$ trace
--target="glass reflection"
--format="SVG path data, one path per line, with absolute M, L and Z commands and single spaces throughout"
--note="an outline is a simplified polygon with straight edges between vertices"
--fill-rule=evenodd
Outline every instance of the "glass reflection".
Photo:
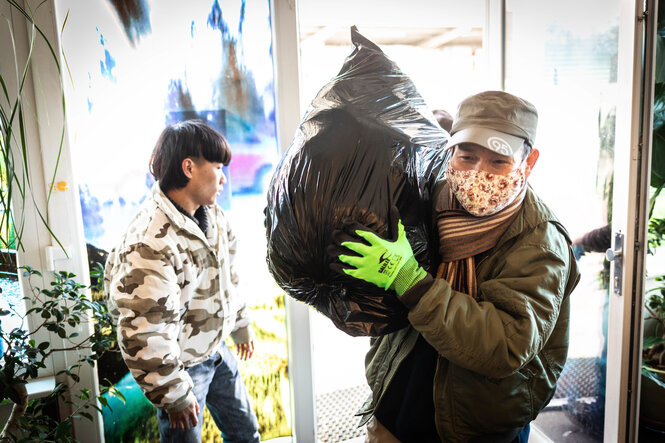
M 603 440 L 604 425 L 608 298 L 608 263 L 603 254 L 610 244 L 613 162 L 615 121 L 619 1 L 596 0 L 584 3 L 565 1 L 544 4 L 520 0 L 507 0 L 506 90 L 532 98 L 540 113 L 537 144 L 542 155 L 531 179 L 532 185 L 558 216 L 571 235 L 582 278 L 571 297 L 570 344 L 567 363 L 561 375 L 554 398 L 533 424 L 535 430 L 554 441 L 594 442 Z

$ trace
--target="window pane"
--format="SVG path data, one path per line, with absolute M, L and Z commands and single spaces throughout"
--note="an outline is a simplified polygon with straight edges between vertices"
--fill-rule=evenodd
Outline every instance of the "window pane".
M 0 316 L 0 327 L 5 334 L 18 327 L 27 327 L 22 322 L 26 309 L 17 272 L 17 252 L 15 248 L 15 237 L 14 226 L 10 212 L 0 212 L 0 311 L 9 311 L 7 315 Z M 0 191 L 7 197 L 7 177 L 5 169 L 5 160 L 0 153 Z M 4 354 L 6 346 L 4 340 L 0 339 L 0 357 Z M 0 133 L 0 144 L 5 141 Z
M 602 441 L 604 421 L 605 368 L 608 302 L 608 262 L 603 258 L 610 239 L 616 87 L 619 2 L 595 0 L 581 3 L 568 0 L 556 2 L 534 2 L 526 0 L 507 0 L 506 90 L 532 101 L 539 110 L 539 126 L 535 146 L 540 152 L 540 157 L 529 181 L 536 191 L 554 211 L 577 243 L 576 248 L 582 279 L 571 297 L 570 345 L 567 364 L 563 371 L 553 400 L 536 420 L 535 427 L 554 441 L 573 440 L 577 442 Z
M 16 251 L 12 250 L 5 250 L 0 252 L 0 311 L 9 311 L 9 314 L 0 317 L 0 324 L 3 334 L 9 333 L 15 328 L 25 328 L 28 326 L 22 322 L 26 310 L 20 283 L 17 274 Z M 0 340 L 0 358 L 4 353 L 7 345 L 4 340 Z

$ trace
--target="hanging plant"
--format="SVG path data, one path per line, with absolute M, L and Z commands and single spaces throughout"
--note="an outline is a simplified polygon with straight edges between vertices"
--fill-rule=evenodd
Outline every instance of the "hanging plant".
M 61 248 L 64 248 L 48 224 L 48 204 L 51 194 L 51 189 L 47 190 L 46 205 L 42 208 L 34 197 L 29 158 L 29 147 L 26 135 L 26 115 L 33 113 L 26 99 L 26 86 L 31 70 L 35 45 L 39 42 L 46 44 L 49 50 L 50 59 L 54 64 L 60 77 L 62 71 L 59 59 L 50 41 L 36 23 L 34 18 L 37 10 L 47 2 L 41 0 L 33 11 L 30 1 L 24 2 L 22 7 L 16 0 L 2 0 L 9 8 L 10 17 L 4 17 L 0 23 L 8 26 L 3 38 L 8 35 L 12 51 L 11 58 L 3 59 L 9 66 L 0 72 L 0 249 L 23 250 L 23 238 L 26 219 L 26 206 L 32 206 L 41 222 Z M 18 14 L 27 20 L 28 42 L 27 55 L 23 61 L 17 48 L 15 36 L 20 35 L 14 27 L 11 15 Z M 51 180 L 53 182 L 58 169 L 58 165 L 64 142 L 65 128 L 64 123 L 60 132 L 57 159 Z M 63 117 L 65 112 L 64 91 L 61 100 Z

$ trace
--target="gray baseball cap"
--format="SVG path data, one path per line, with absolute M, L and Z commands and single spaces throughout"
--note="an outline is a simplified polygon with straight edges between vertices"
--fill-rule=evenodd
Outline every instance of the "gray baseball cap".
M 511 156 L 521 151 L 525 142 L 533 146 L 536 133 L 538 116 L 536 108 L 529 102 L 511 94 L 501 91 L 485 91 L 469 97 L 463 100 L 458 107 L 452 128 L 450 132 L 452 136 L 448 143 L 450 147 L 463 143 L 473 143 L 484 147 L 502 155 Z

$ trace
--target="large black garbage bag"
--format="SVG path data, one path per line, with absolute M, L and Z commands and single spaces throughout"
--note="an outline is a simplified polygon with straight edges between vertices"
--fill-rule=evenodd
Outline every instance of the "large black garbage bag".
M 420 264 L 428 270 L 435 265 L 436 244 L 428 245 L 432 230 L 432 193 L 434 185 L 443 173 L 448 133 L 440 128 L 410 79 L 373 43 L 352 27 L 352 41 L 356 48 L 347 59 L 338 75 L 317 94 L 299 127 L 289 148 L 277 167 L 271 183 L 266 211 L 269 268 L 277 283 L 292 297 L 311 305 L 331 319 L 338 328 L 352 336 L 378 336 L 407 326 L 407 311 L 394 294 L 348 276 L 337 274 L 328 267 L 331 260 L 326 251 L 334 229 L 340 228 L 344 219 L 349 217 L 371 228 L 380 235 L 390 238 L 396 227 L 390 226 L 389 213 L 391 206 L 397 205 L 409 241 Z

